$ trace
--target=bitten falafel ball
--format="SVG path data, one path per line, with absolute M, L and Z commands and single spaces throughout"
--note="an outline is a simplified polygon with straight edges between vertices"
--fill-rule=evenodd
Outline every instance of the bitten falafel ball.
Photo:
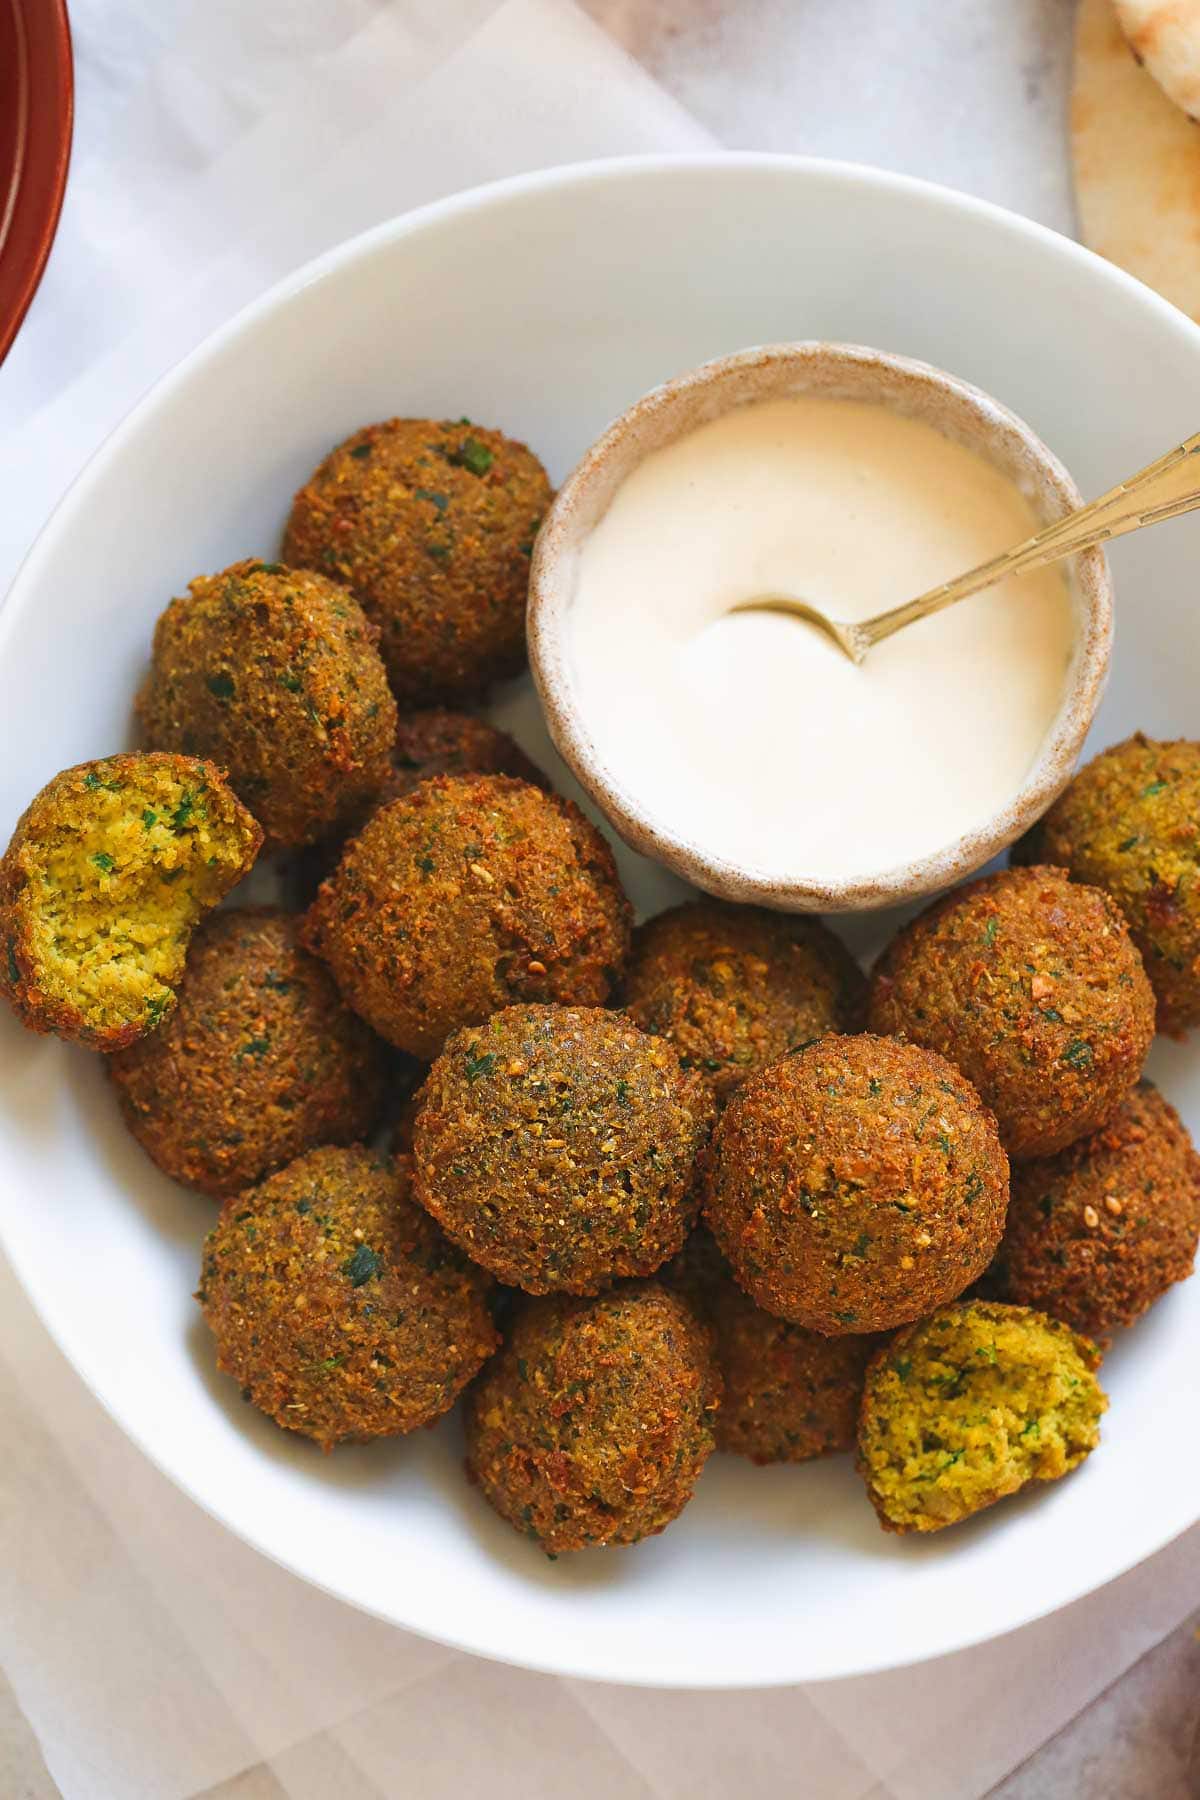
M 108 1060 L 127 1126 L 149 1156 L 169 1176 L 220 1199 L 236 1194 L 308 1150 L 362 1140 L 370 1134 L 383 1097 L 386 1067 L 384 1046 L 344 1004 L 326 967 L 299 946 L 296 919 L 272 908 L 221 911 L 202 923 L 191 941 L 177 1008 L 162 1028 Z
M 1108 1402 L 1094 1374 L 1101 1360 L 1096 1346 L 1055 1319 L 1023 1307 L 973 1300 L 947 1306 L 898 1334 L 876 1356 L 868 1369 L 859 1426 L 859 1467 L 883 1528 L 895 1532 L 930 1532 L 965 1519 L 1034 1481 L 1055 1480 L 1079 1465 L 1099 1442 L 1099 1422 Z
M 133 1043 L 157 1027 L 173 1008 L 191 934 L 197 923 L 254 864 L 263 833 L 211 763 L 166 753 L 127 753 L 68 768 L 47 784 L 22 814 L 0 864 L 0 991 L 26 1026 L 108 1053 Z
M 281 552 L 287 562 L 331 575 L 351 588 L 381 630 L 381 650 L 396 697 L 405 707 L 477 696 L 493 682 L 518 673 L 525 663 L 525 610 L 533 542 L 553 495 L 545 470 L 527 446 L 466 420 L 394 419 L 360 429 L 330 453 L 295 497 Z
M 683 1071 L 671 1045 L 642 1033 L 621 1015 L 593 1008 L 512 1007 L 452 1036 L 424 1082 L 414 1130 L 415 1193 L 452 1239 L 502 1281 L 533 1292 L 595 1293 L 618 1277 L 651 1274 L 681 1247 L 696 1208 L 693 1168 L 711 1122 L 712 1102 L 699 1077 Z
M 488 1305 L 490 1281 L 459 1254 L 409 1196 L 410 1169 L 406 1158 L 387 1164 L 362 1148 L 325 1148 L 310 1152 L 225 1205 L 205 1245 L 198 1299 L 216 1339 L 218 1367 L 237 1381 L 247 1399 L 282 1426 L 312 1438 L 327 1452 L 338 1444 L 406 1433 L 437 1420 L 478 1371 L 498 1342 Z
M 1194 878 L 1200 845 L 1200 743 L 1189 741 L 1160 742 L 1139 734 L 1102 752 L 1079 771 L 1057 801 L 1014 851 L 1014 861 L 1062 865 L 1075 880 L 1106 890 L 1122 910 L 1156 996 L 1159 1029 L 1176 1034 L 1200 1022 L 1200 890 Z
M 683 1294 L 697 1313 L 714 1330 L 717 1360 L 724 1382 L 724 1394 L 716 1425 L 717 1448 L 761 1464 L 803 1461 L 854 1446 L 866 1367 L 882 1340 L 878 1334 L 826 1336 L 790 1323 L 758 1308 L 736 1285 L 708 1230 L 701 1226 L 691 1234 L 682 1252 L 659 1272 L 663 1285 Z
M 1052 1154 L 1104 1124 L 1136 1083 L 1154 1034 L 1154 1000 L 1144 969 L 1120 911 L 1105 892 L 1070 881 L 1060 868 L 1037 866 L 1000 871 L 949 893 L 900 930 L 880 960 L 872 980 L 867 1021 L 874 1032 L 897 1034 L 948 1057 L 970 1079 L 996 1116 L 1005 1147 L 1014 1159 Z
M 963 1075 L 942 1057 L 909 1044 L 865 1036 L 831 1036 L 756 1073 L 733 1096 L 717 1125 L 707 1163 L 704 1215 L 739 1284 L 761 1308 L 827 1336 L 883 1330 L 911 1321 L 962 1292 L 986 1268 L 1001 1238 L 1008 1196 L 1008 1166 L 993 1119 Z
M 866 979 L 841 942 L 818 921 L 709 900 L 682 903 L 637 928 L 624 988 L 624 1008 L 640 1027 L 673 1041 L 685 1065 L 704 1072 L 722 1103 L 752 1071 L 825 1034 L 858 1030 L 865 1006 Z
M 388 779 L 397 712 L 376 645 L 377 634 L 350 593 L 322 575 L 249 559 L 191 583 L 188 597 L 174 599 L 156 622 L 152 666 L 136 702 L 145 737 L 154 748 L 209 756 L 228 768 L 231 785 L 262 825 L 270 848 L 308 844 L 348 815 Z
M 552 1555 L 585 1547 L 630 1544 L 663 1531 L 684 1508 L 714 1444 L 713 1423 L 722 1391 L 708 1333 L 681 1297 L 652 1282 L 623 1284 L 594 1300 L 555 1296 L 522 1303 L 502 1349 L 466 1398 L 467 1470 L 498 1514 Z
M 1150 1083 L 1137 1087 L 1105 1127 L 1051 1158 L 1031 1161 L 1015 1169 L 1007 1227 L 987 1284 L 1000 1298 L 1042 1309 L 1089 1336 L 1106 1338 L 1118 1327 L 1133 1324 L 1171 1285 L 1191 1275 L 1200 1233 L 1200 1162 L 1178 1114 Z
M 608 845 L 574 805 L 505 776 L 444 776 L 423 782 L 407 797 L 383 806 L 350 844 L 305 917 L 304 942 L 328 961 L 346 998 L 382 1037 L 420 1059 L 436 1056 L 448 1034 L 518 1000 L 601 1006 L 607 998 L 627 956 L 631 916 Z

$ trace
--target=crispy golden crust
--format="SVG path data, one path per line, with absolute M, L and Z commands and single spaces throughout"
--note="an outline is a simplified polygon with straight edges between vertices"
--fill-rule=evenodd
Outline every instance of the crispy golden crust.
M 262 841 L 261 828 L 234 796 L 216 766 L 190 757 L 141 752 L 118 755 L 66 769 L 43 788 L 21 816 L 0 865 L 0 990 L 25 1025 L 104 1052 L 116 1051 L 142 1038 L 170 1013 L 194 926 L 253 865 Z
M 302 904 L 307 904 L 320 881 L 333 872 L 348 837 L 357 835 L 371 816 L 389 801 L 407 796 L 421 782 L 437 775 L 505 774 L 550 792 L 548 780 L 508 734 L 471 715 L 436 708 L 402 716 L 399 722 L 389 770 L 381 789 L 356 811 L 355 815 L 299 859 L 293 872 Z
M 703 1226 L 692 1233 L 682 1252 L 659 1272 L 662 1284 L 683 1294 L 700 1317 L 714 1329 L 717 1360 L 725 1385 L 716 1425 L 717 1449 L 747 1457 L 759 1465 L 807 1460 L 854 1446 L 866 1365 L 882 1340 L 878 1335 L 828 1337 L 784 1321 L 754 1305 L 734 1281 L 709 1232 Z
M 947 1306 L 899 1333 L 873 1357 L 867 1371 L 859 1422 L 859 1468 L 883 1529 L 894 1532 L 929 1532 L 978 1513 L 1033 1481 L 1055 1480 L 1079 1465 L 1099 1442 L 1099 1419 L 1109 1403 L 1094 1375 L 1100 1361 L 1098 1347 L 1057 1320 L 1025 1308 L 974 1299 Z
M 228 768 L 231 785 L 262 825 L 270 848 L 308 844 L 355 810 L 389 778 L 397 713 L 376 644 L 377 634 L 348 590 L 319 574 L 249 559 L 191 583 L 188 597 L 173 600 L 155 625 L 152 667 L 136 701 L 146 740 L 155 748 L 207 755 Z
M 1022 1164 L 1014 1173 L 1010 1211 L 1004 1239 L 987 1281 L 1000 1298 L 1042 1309 L 1089 1336 L 1107 1338 L 1115 1328 L 1133 1324 L 1171 1285 L 1191 1275 L 1200 1232 L 1200 1162 L 1178 1114 L 1152 1086 L 1142 1083 L 1103 1129 L 1055 1156 Z
M 201 925 L 192 939 L 176 1011 L 158 1031 L 110 1059 L 109 1066 L 128 1128 L 165 1174 L 220 1199 L 237 1193 L 309 1150 L 363 1140 L 370 1134 L 382 1100 L 386 1070 L 384 1046 L 344 1004 L 326 967 L 299 946 L 295 918 L 275 909 L 259 908 L 219 912 Z
M 829 1032 L 853 1031 L 861 1027 L 867 983 L 853 958 L 833 933 L 816 920 L 706 900 L 686 903 L 660 914 L 637 929 L 624 988 L 624 1008 L 641 1028 L 670 1039 L 686 1065 L 704 1073 L 721 1103 L 756 1069 Z
M 498 1343 L 488 1307 L 490 1281 L 448 1244 L 425 1213 L 409 1199 L 410 1168 L 403 1157 L 389 1165 L 362 1148 L 323 1148 L 309 1153 L 226 1205 L 206 1242 L 198 1299 L 216 1339 L 218 1367 L 242 1385 L 244 1397 L 282 1426 L 312 1438 L 326 1451 L 338 1444 L 406 1433 L 441 1417 Z
M 631 915 L 607 843 L 572 804 L 505 776 L 445 776 L 422 782 L 409 796 L 383 807 L 352 842 L 306 916 L 304 941 L 329 962 L 348 1001 L 383 1037 L 420 1059 L 436 1055 L 449 1033 L 518 1000 L 599 1006 L 605 1002 L 627 956 Z
M 1061 797 L 1014 851 L 1014 861 L 1060 864 L 1077 880 L 1106 890 L 1122 910 L 1156 996 L 1159 1029 L 1176 1034 L 1200 1022 L 1200 887 L 1196 880 L 1200 848 L 1200 744 L 1191 741 L 1159 742 L 1139 734 L 1101 753 L 1078 772 Z
M 414 1132 L 417 1196 L 455 1241 L 501 1280 L 533 1292 L 595 1293 L 618 1277 L 650 1274 L 680 1248 L 694 1214 L 693 1167 L 711 1121 L 711 1101 L 699 1077 L 681 1070 L 677 1055 L 665 1041 L 646 1036 L 620 1015 L 590 1008 L 513 1007 L 451 1037 L 424 1082 Z
M 501 1351 L 468 1395 L 465 1408 L 468 1472 L 497 1512 L 551 1554 L 594 1546 L 631 1544 L 662 1531 L 682 1510 L 714 1445 L 713 1420 L 720 1401 L 720 1378 L 713 1360 L 709 1334 L 681 1298 L 651 1282 L 624 1285 L 597 1299 L 583 1300 L 556 1296 L 522 1304 Z
M 398 724 L 391 769 L 378 798 L 379 805 L 408 794 L 422 781 L 437 775 L 480 773 L 507 775 L 548 790 L 547 779 L 511 736 L 478 717 L 438 707 L 403 715 Z
M 328 573 L 352 588 L 381 630 L 381 647 L 395 695 L 404 707 L 478 695 L 495 680 L 518 673 L 525 662 L 525 608 L 533 540 L 553 495 L 545 471 L 530 450 L 499 432 L 466 422 L 394 419 L 357 431 L 328 455 L 295 498 L 283 545 L 285 561 Z
M 1013 868 L 976 881 L 943 897 L 900 931 L 877 966 L 871 986 L 868 1023 L 873 1031 L 896 1034 L 943 1054 L 961 1068 L 996 1115 L 1004 1145 L 1013 1158 L 1050 1155 L 1105 1123 L 1138 1079 L 1154 1033 L 1154 1000 L 1139 956 L 1115 902 L 1097 889 L 1070 882 L 1062 868 Z
M 918 1317 L 958 1294 L 984 1271 L 1001 1237 L 1008 1195 L 1008 1165 L 991 1116 L 960 1072 L 936 1054 L 886 1038 L 831 1036 L 761 1071 L 737 1090 L 718 1123 L 707 1164 L 704 1215 L 739 1284 L 759 1306 L 795 1323 L 829 1335 L 885 1330 Z

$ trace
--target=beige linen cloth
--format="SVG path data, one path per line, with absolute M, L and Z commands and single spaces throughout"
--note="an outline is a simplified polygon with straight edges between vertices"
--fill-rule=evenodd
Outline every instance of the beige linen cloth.
M 0 1262 L 0 1795 L 75 1800 L 177 1800 L 204 1793 L 240 1800 L 453 1800 L 476 1792 L 494 1800 L 776 1800 L 975 1800 L 1181 1620 L 1200 1595 L 1200 1530 L 1089 1600 L 997 1643 L 907 1672 L 782 1691 L 705 1695 L 650 1693 L 531 1675 L 444 1650 L 356 1614 L 258 1557 L 185 1499 L 126 1442 L 49 1341 L 6 1267 Z M 0 379 L 0 590 L 33 534 L 90 450 L 163 369 L 242 303 L 306 258 L 380 219 L 472 183 L 555 162 L 633 151 L 711 148 L 716 138 L 568 0 L 73 0 L 80 73 L 78 147 L 60 241 L 36 308 Z M 716 44 L 696 81 L 697 106 L 731 142 L 855 154 L 961 180 L 953 154 L 907 121 L 865 106 L 857 151 L 848 126 L 833 13 L 893 29 L 897 11 L 874 0 L 847 0 L 843 8 L 808 8 L 822 53 L 755 136 L 732 91 L 713 86 L 726 56 Z M 933 44 L 962 70 L 961 21 L 932 0 L 910 0 Z M 975 48 L 991 55 L 1015 10 L 1010 0 L 979 0 Z M 626 1 L 589 0 L 634 47 L 645 16 Z M 1021 137 L 1002 197 L 1019 204 L 1027 140 Z M 1030 163 L 1029 209 L 1054 210 Z M 720 7 L 694 0 L 701 41 Z M 28 1196 L 52 1234 L 53 1195 Z M 683 16 L 687 0 L 661 0 L 659 8 Z

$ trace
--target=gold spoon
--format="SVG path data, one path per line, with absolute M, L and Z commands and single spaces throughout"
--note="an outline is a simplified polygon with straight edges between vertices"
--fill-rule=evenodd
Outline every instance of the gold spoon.
M 1006 578 L 1033 570 L 1141 528 L 1186 513 L 1200 505 L 1200 469 L 1189 461 L 1200 456 L 1199 432 L 1157 460 L 1095 500 L 1047 526 L 1023 542 L 966 573 L 886 612 L 856 624 L 835 620 L 804 600 L 784 595 L 760 594 L 731 608 L 734 613 L 764 611 L 787 614 L 806 621 L 825 633 L 857 666 L 873 646 L 907 626 L 932 615 Z

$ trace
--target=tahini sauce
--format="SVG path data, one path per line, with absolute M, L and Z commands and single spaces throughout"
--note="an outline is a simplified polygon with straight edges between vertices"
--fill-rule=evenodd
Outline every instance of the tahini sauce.
M 648 457 L 625 481 L 582 549 L 570 626 L 571 659 L 581 715 L 611 776 L 653 818 L 706 852 L 770 876 L 846 881 L 894 868 L 947 846 L 1007 804 L 1028 773 L 1061 702 L 1074 642 L 1073 612 L 1062 573 L 1055 567 L 999 585 L 878 645 L 857 669 L 813 627 L 775 614 L 727 616 L 731 605 L 758 592 L 794 593 L 847 620 L 862 619 L 920 593 L 1029 535 L 1039 523 L 1022 495 L 980 455 L 941 436 L 933 427 L 869 403 L 803 396 L 741 407 Z

